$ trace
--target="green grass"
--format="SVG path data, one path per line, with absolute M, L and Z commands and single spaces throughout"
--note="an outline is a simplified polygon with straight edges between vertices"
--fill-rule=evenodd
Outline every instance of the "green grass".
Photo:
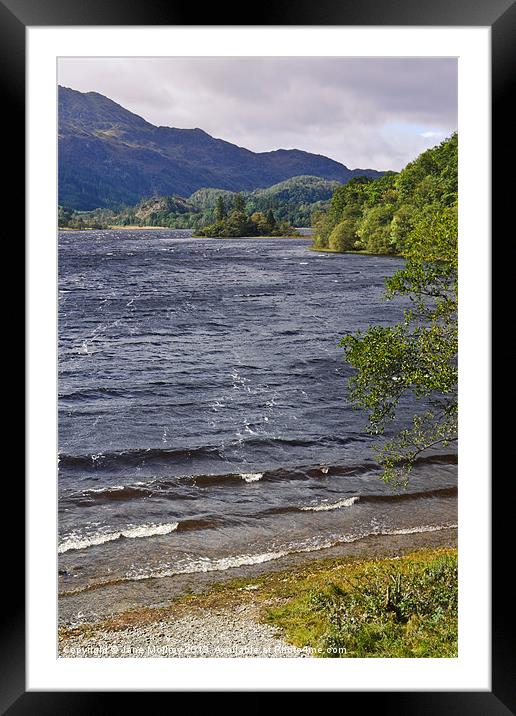
M 264 614 L 265 621 L 279 627 L 288 641 L 300 647 L 310 647 L 316 650 L 315 655 L 326 657 L 396 658 L 405 657 L 457 657 L 457 598 L 458 594 L 456 550 L 439 550 L 432 553 L 420 552 L 397 559 L 362 562 L 329 572 L 321 572 L 310 579 L 300 583 L 296 596 L 267 608 Z

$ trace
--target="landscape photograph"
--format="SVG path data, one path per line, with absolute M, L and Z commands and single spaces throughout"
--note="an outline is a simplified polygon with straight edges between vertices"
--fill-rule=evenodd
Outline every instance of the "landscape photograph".
M 60 658 L 457 658 L 458 654 L 458 135 L 456 58 L 258 57 L 60 57 L 57 65 L 58 250 L 58 517 L 57 534 L 58 654 Z

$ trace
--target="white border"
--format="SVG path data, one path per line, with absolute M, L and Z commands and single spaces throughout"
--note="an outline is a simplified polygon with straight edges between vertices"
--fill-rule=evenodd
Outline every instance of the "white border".
M 28 376 L 29 382 L 27 515 L 28 519 L 27 690 L 317 690 L 490 690 L 490 481 L 489 318 L 490 296 L 490 28 L 292 28 L 162 28 L 43 28 L 27 28 L 28 55 Z M 55 527 L 56 523 L 56 257 L 56 60 L 58 56 L 264 56 L 343 56 L 459 56 L 460 316 L 460 379 L 459 528 L 460 562 L 459 653 L 458 659 L 350 659 L 330 660 L 308 659 L 56 659 Z

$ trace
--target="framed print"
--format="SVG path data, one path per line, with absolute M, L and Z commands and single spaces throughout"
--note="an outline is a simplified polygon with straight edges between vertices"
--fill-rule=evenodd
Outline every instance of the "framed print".
M 491 132 L 511 137 L 505 106 L 515 14 L 511 2 L 448 7 L 443 4 L 272 7 L 241 26 L 210 15 L 192 26 L 189 11 L 153 3 L 82 5 L 2 1 L 2 77 L 20 146 L 26 110 L 27 360 L 28 393 L 26 511 L 27 558 L 26 613 L 21 611 L 21 577 L 12 588 L 16 601 L 3 634 L 4 708 L 10 713 L 95 710 L 99 691 L 345 691 L 382 700 L 403 713 L 509 713 L 515 706 L 510 674 L 510 611 L 506 589 L 491 590 L 492 559 L 505 550 L 504 500 L 491 476 L 490 305 L 491 219 L 509 189 L 499 183 L 501 153 L 491 150 Z M 20 555 L 10 572 L 20 574 Z

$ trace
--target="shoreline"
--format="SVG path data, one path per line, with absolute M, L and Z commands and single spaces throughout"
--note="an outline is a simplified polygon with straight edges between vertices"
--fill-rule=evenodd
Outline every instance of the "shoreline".
M 78 228 L 68 227 L 62 227 L 58 226 L 58 231 L 80 232 L 87 231 L 95 231 L 118 230 L 130 230 L 128 231 L 137 230 L 167 230 L 171 231 L 182 230 L 191 230 L 189 229 L 171 229 L 170 227 L 156 226 L 146 226 L 130 225 L 126 226 L 118 225 L 110 225 L 100 229 L 89 227 Z
M 309 250 L 311 251 L 321 253 L 331 253 L 343 255 L 347 255 L 349 254 L 354 255 L 374 257 L 397 258 L 405 258 L 400 254 L 382 254 L 365 251 L 354 250 L 338 251 L 334 249 L 324 248 L 318 248 L 310 245 Z
M 88 227 L 84 227 L 80 229 L 69 227 L 58 227 L 58 231 L 73 232 L 80 233 L 86 231 L 109 231 L 113 230 L 134 231 L 149 231 L 153 230 L 164 231 L 194 231 L 194 229 L 182 228 L 181 229 L 161 226 L 115 225 L 111 225 L 101 229 Z M 312 240 L 312 236 L 301 234 L 295 235 L 273 236 L 262 235 L 260 236 L 215 236 L 211 237 L 192 234 L 189 238 L 202 239 L 210 238 L 223 239 L 288 239 L 301 239 Z
M 312 240 L 312 236 L 300 235 L 294 235 L 272 236 L 265 235 L 255 236 L 207 236 L 197 235 L 193 234 L 191 238 L 198 239 L 209 239 L 232 240 L 240 240 L 244 239 L 248 240 L 265 239 L 275 240 L 280 239 L 299 239 Z
M 143 603 L 99 619 L 60 626 L 59 631 L 59 655 L 67 659 L 79 656 L 155 657 L 230 656 L 302 657 L 321 656 L 309 652 L 296 633 L 303 632 L 303 621 L 291 625 L 281 617 L 281 608 L 287 608 L 300 592 L 328 584 L 329 577 L 378 567 L 384 569 L 405 562 L 424 563 L 440 554 L 456 555 L 457 535 L 456 527 L 438 532 L 423 532 L 390 539 L 370 540 L 357 552 L 340 553 L 334 549 L 324 550 L 326 554 L 291 560 L 289 564 L 261 565 L 262 569 L 250 570 L 244 575 L 219 575 L 199 589 L 174 596 L 170 592 L 167 602 L 160 605 L 151 589 Z M 273 610 L 279 611 L 280 617 L 274 619 Z M 237 653 L 229 653 L 234 646 Z

